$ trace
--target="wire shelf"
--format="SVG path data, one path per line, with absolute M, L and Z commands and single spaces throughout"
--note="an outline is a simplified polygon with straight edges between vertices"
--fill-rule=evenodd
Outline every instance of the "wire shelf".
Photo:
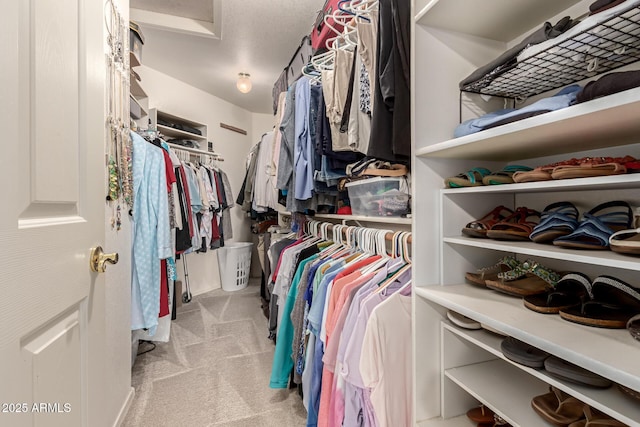
M 640 60 L 640 6 L 637 1 L 603 22 L 597 22 L 569 38 L 561 35 L 542 44 L 551 43 L 547 48 L 531 55 L 526 54 L 529 49 L 537 50 L 536 45 L 531 46 L 520 53 L 521 60 L 497 68 L 480 79 L 463 87 L 460 91 L 512 98 L 525 98 L 568 85 L 618 68 Z

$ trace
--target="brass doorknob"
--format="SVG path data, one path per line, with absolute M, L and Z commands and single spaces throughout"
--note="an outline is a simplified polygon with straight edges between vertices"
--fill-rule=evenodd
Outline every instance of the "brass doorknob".
M 90 260 L 90 267 L 91 271 L 96 272 L 102 273 L 106 271 L 106 263 L 115 264 L 119 261 L 119 257 L 118 253 L 105 254 L 101 246 L 96 247 L 91 249 Z

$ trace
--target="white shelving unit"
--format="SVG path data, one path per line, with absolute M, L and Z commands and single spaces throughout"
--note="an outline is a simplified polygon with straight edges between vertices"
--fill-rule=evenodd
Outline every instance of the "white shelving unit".
M 207 125 L 202 123 L 196 122 L 189 119 L 171 114 L 152 108 L 149 114 L 151 127 L 156 129 L 168 139 L 179 139 L 194 140 L 200 142 L 200 148 L 206 150 L 207 146 Z M 183 125 L 199 130 L 202 135 L 164 125 L 158 124 L 158 118 L 174 124 Z
M 561 381 L 540 370 L 529 369 L 505 359 L 500 350 L 501 338 L 485 331 L 460 330 L 446 320 L 446 310 L 453 310 L 629 388 L 640 391 L 640 344 L 625 330 L 598 329 L 568 322 L 555 315 L 544 315 L 526 309 L 520 299 L 464 283 L 465 272 L 492 265 L 504 254 L 515 254 L 519 259 L 532 258 L 559 271 L 581 271 L 593 277 L 606 273 L 640 287 L 640 259 L 607 251 L 580 251 L 529 242 L 511 242 L 461 237 L 460 228 L 502 204 L 508 207 L 526 206 L 540 211 L 550 203 L 565 200 L 574 202 L 582 214 L 600 203 L 621 199 L 640 207 L 640 174 L 455 189 L 443 189 L 443 179 L 481 165 L 495 171 L 507 164 L 522 164 L 534 167 L 574 157 L 631 155 L 640 158 L 640 89 L 633 89 L 452 140 L 453 131 L 460 121 L 502 108 L 502 101 L 464 94 L 461 99 L 458 83 L 477 68 L 497 57 L 547 20 L 553 24 L 566 15 L 576 18 L 589 10 L 590 1 L 567 0 L 515 1 L 486 0 L 477 4 L 461 0 L 414 0 L 414 24 L 412 30 L 412 118 L 414 151 L 413 164 L 414 259 L 419 260 L 414 267 L 414 405 L 416 426 L 467 426 L 466 410 L 482 402 L 515 426 L 548 426 L 530 407 L 531 397 L 545 393 L 551 384 L 626 424 L 640 426 L 640 405 L 614 387 L 600 390 Z M 637 62 L 622 70 L 640 68 Z

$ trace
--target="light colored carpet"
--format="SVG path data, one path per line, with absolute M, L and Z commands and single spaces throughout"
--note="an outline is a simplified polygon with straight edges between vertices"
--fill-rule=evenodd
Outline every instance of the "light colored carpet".
M 306 413 L 300 397 L 295 390 L 275 390 L 268 387 L 273 354 L 275 347 L 267 337 L 267 321 L 260 308 L 259 283 L 253 282 L 247 289 L 230 293 L 222 290 L 217 290 L 198 296 L 178 310 L 177 318 L 172 324 L 170 343 L 158 343 L 154 351 L 138 356 L 132 371 L 132 385 L 135 389 L 135 398 L 124 422 L 125 427 L 151 426 L 230 427 L 297 427 L 306 425 Z M 139 352 L 149 348 L 147 344 L 141 344 Z

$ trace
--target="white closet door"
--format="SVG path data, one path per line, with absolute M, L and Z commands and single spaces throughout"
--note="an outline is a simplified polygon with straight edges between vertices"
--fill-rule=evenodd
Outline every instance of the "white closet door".
M 102 401 L 109 388 L 107 375 L 102 372 L 104 352 L 104 276 L 89 270 L 89 249 L 101 244 L 104 237 L 104 105 L 103 2 L 80 0 L 21 0 L 3 2 L 0 17 L 0 126 L 2 130 L 2 207 L 0 211 L 0 380 L 0 425 L 23 426 L 104 426 L 114 423 L 104 413 Z

